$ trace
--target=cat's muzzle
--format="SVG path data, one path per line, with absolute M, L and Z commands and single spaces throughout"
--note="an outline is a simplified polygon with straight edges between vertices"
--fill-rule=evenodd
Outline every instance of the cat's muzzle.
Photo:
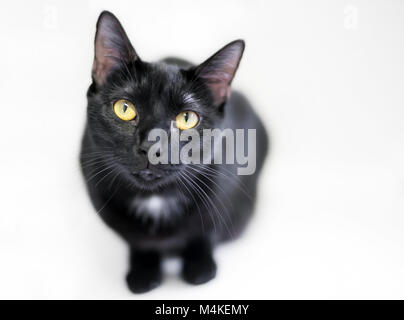
M 136 177 L 140 177 L 142 179 L 146 181 L 153 181 L 161 178 L 162 176 L 159 174 L 149 169 L 142 169 L 144 170 L 137 171 L 133 171 L 132 174 L 133 175 Z

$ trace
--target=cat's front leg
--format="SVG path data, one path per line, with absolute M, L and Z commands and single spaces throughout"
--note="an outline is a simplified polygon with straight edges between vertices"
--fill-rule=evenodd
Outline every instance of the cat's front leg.
M 126 278 L 129 289 L 134 293 L 143 293 L 151 290 L 155 288 L 160 284 L 162 280 L 161 265 L 161 259 L 160 255 L 156 252 L 150 251 L 139 251 L 135 249 L 131 248 L 130 257 L 130 268 Z
M 182 275 L 185 281 L 192 284 L 202 284 L 207 282 L 214 278 L 216 274 L 216 264 L 213 258 L 211 242 L 206 239 L 196 239 L 188 243 L 183 253 L 183 266 Z

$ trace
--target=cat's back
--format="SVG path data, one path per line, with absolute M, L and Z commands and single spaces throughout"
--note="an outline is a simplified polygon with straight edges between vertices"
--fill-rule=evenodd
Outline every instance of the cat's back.
M 248 130 L 250 129 L 255 130 L 256 137 L 255 141 L 256 145 L 256 155 L 257 173 L 259 172 L 269 149 L 269 139 L 267 131 L 260 116 L 256 112 L 253 107 L 244 94 L 236 90 L 232 90 L 230 97 L 225 107 L 224 114 L 224 120 L 221 128 L 230 128 L 234 130 L 239 129 L 244 129 L 245 135 L 248 135 Z M 244 146 L 247 150 L 248 145 Z
M 223 222 L 228 226 L 220 232 L 219 239 L 222 241 L 231 240 L 238 236 L 246 226 L 254 211 L 259 176 L 269 149 L 269 139 L 264 125 L 259 116 L 245 96 L 241 93 L 237 91 L 232 91 L 231 95 L 224 108 L 224 119 L 221 125 L 221 129 L 232 129 L 234 133 L 239 129 L 244 129 L 244 143 L 239 144 L 235 136 L 236 148 L 242 147 L 245 156 L 247 153 L 248 163 L 255 163 L 255 170 L 250 174 L 240 174 L 239 169 L 247 165 L 239 165 L 236 153 L 234 156 L 236 162 L 226 164 L 214 165 L 214 168 L 218 173 L 215 179 L 215 193 L 223 200 L 218 200 L 217 207 L 227 207 L 222 215 L 226 221 L 226 215 L 231 220 Z M 249 142 L 255 143 L 255 150 L 250 155 Z M 255 131 L 255 139 L 247 139 L 252 130 Z

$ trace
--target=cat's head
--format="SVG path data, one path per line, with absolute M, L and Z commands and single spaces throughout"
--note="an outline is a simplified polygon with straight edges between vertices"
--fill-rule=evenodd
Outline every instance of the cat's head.
M 194 66 L 185 63 L 175 64 L 168 62 L 149 63 L 140 59 L 129 40 L 123 28 L 115 16 L 108 12 L 103 12 L 98 19 L 95 41 L 95 53 L 92 74 L 93 82 L 88 91 L 88 130 L 96 150 L 104 162 L 123 176 L 131 184 L 139 189 L 153 190 L 177 180 L 183 168 L 183 164 L 153 165 L 148 161 L 147 155 L 152 143 L 148 139 L 149 131 L 157 128 L 165 130 L 169 133 L 173 123 L 179 124 L 184 131 L 189 127 L 199 131 L 219 127 L 225 110 L 225 104 L 230 94 L 230 85 L 237 69 L 244 50 L 244 42 L 240 40 L 232 42 L 224 47 L 200 65 Z

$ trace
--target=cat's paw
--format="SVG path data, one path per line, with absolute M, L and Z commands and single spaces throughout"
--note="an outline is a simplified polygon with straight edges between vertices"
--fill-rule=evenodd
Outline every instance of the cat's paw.
M 159 286 L 162 281 L 162 277 L 160 272 L 137 272 L 133 270 L 127 274 L 126 278 L 127 284 L 130 290 L 134 293 L 138 294 L 147 292 Z
M 215 278 L 217 269 L 216 264 L 213 259 L 206 259 L 204 260 L 185 260 L 182 272 L 183 279 L 188 283 L 196 285 L 205 283 Z

